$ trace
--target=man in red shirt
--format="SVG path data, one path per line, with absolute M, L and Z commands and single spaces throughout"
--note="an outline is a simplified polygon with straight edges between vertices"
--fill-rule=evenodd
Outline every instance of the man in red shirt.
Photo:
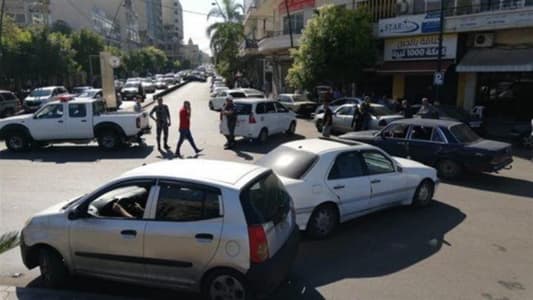
M 184 104 L 179 113 L 180 121 L 179 129 L 180 135 L 176 151 L 176 157 L 182 158 L 180 151 L 181 146 L 185 139 L 187 139 L 193 148 L 196 154 L 198 154 L 203 151 L 203 149 L 199 149 L 196 145 L 192 136 L 190 129 L 190 123 L 191 109 L 189 101 L 184 101 Z

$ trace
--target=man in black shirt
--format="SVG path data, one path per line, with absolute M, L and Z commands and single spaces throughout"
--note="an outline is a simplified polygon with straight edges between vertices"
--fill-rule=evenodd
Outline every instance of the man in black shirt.
M 170 113 L 167 105 L 163 104 L 163 100 L 162 97 L 157 97 L 157 105 L 153 107 L 150 113 L 150 117 L 156 122 L 156 133 L 158 148 L 161 152 L 161 146 L 160 141 L 161 133 L 163 130 L 164 138 L 164 146 L 166 150 L 171 149 L 168 145 L 168 129 L 171 124 Z
M 235 141 L 234 140 L 234 133 L 236 125 L 237 120 L 237 116 L 235 111 L 235 107 L 231 96 L 226 97 L 226 101 L 222 110 L 222 114 L 221 118 L 225 117 L 227 124 L 229 133 L 230 134 L 225 136 L 227 140 L 227 142 L 224 146 L 225 149 L 229 149 L 234 146 Z
M 323 105 L 324 109 L 324 116 L 322 134 L 325 137 L 329 137 L 331 133 L 332 122 L 332 118 L 333 114 L 329 106 L 329 100 L 326 100 Z

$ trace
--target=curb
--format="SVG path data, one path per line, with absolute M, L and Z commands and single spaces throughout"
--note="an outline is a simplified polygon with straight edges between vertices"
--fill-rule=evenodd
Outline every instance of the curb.
M 156 93 L 152 96 L 152 101 L 149 102 L 142 105 L 143 109 L 144 108 L 148 107 L 155 103 L 155 100 L 153 100 L 155 98 L 161 96 L 161 97 L 166 95 L 172 92 L 189 83 L 189 81 L 188 81 L 181 83 L 174 86 L 170 88 L 165 90 L 158 93 Z
M 14 300 L 18 299 L 25 300 L 41 300 L 45 299 L 64 300 L 120 300 L 133 299 L 131 298 L 113 296 L 109 296 L 100 294 L 77 292 L 65 290 L 52 290 L 41 288 L 25 288 L 10 286 L 6 286 L 0 285 L 0 299 L 5 299 Z

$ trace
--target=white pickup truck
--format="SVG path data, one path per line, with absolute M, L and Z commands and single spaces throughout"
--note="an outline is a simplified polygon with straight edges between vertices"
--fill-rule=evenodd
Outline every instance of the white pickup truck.
M 104 102 L 100 100 L 84 98 L 65 98 L 58 101 L 49 102 L 33 114 L 20 115 L 0 120 L 0 140 L 4 140 L 8 149 L 14 151 L 21 151 L 28 150 L 32 146 L 41 144 L 70 142 L 75 143 L 88 143 L 96 139 L 100 147 L 106 150 L 114 149 L 124 143 L 135 142 L 140 142 L 141 135 L 150 131 L 149 120 L 146 113 L 129 111 L 106 112 Z

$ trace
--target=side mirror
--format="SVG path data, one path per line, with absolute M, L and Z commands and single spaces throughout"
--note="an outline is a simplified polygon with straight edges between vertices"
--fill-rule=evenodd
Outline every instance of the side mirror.
M 79 207 L 74 208 L 76 209 L 71 210 L 68 214 L 68 218 L 69 220 L 73 220 L 80 219 L 86 216 L 86 214 L 80 211 Z
M 403 168 L 401 166 L 397 165 L 396 168 L 397 172 L 402 173 L 403 172 Z

